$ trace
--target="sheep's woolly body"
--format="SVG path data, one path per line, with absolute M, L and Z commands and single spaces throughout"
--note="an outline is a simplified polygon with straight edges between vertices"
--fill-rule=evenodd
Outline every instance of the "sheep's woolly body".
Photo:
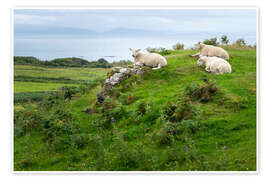
M 226 60 L 216 57 L 209 57 L 203 56 L 205 57 L 200 57 L 199 61 L 198 59 L 198 64 L 199 64 L 201 60 L 202 64 L 205 64 L 206 66 L 205 70 L 209 72 L 212 72 L 217 74 L 230 73 L 231 73 L 232 70 L 230 65 Z
M 138 64 L 138 62 L 146 66 L 153 67 L 162 67 L 167 65 L 167 63 L 166 59 L 162 56 L 156 53 L 149 53 L 147 54 L 140 51 L 137 55 L 134 60 L 136 64 L 137 62 Z
M 219 57 L 226 60 L 229 60 L 229 54 L 223 49 L 219 47 L 217 47 L 210 45 L 200 44 L 200 55 L 204 56 L 208 56 L 212 57 L 214 56 Z

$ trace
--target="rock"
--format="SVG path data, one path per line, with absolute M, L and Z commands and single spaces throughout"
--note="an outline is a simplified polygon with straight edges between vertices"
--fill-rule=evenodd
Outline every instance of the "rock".
M 112 90 L 113 86 L 117 85 L 118 84 L 122 81 L 128 78 L 132 75 L 138 74 L 143 75 L 145 74 L 145 70 L 143 69 L 139 66 L 135 66 L 132 68 L 127 68 L 115 67 L 112 71 L 111 76 L 108 77 L 103 85 L 102 90 L 98 92 L 97 97 L 97 101 L 98 103 L 102 103 L 108 95 L 111 90 Z

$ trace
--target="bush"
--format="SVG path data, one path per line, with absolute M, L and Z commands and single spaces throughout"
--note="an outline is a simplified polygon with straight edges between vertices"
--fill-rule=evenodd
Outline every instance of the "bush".
M 229 42 L 229 40 L 227 36 L 225 35 L 224 34 L 221 38 L 221 43 L 227 45 Z
M 161 47 L 159 48 L 153 48 L 149 47 L 145 49 L 147 50 L 147 51 L 151 53 L 157 53 L 164 56 L 167 55 L 171 54 L 172 52 L 172 50 Z
M 245 46 L 246 44 L 245 40 L 242 38 L 240 38 L 236 40 L 235 44 L 239 46 Z
M 178 43 L 174 45 L 173 44 L 173 49 L 176 50 L 183 50 L 184 48 L 184 44 Z
M 125 105 L 129 105 L 133 103 L 136 99 L 133 94 L 127 93 L 128 94 L 123 94 L 123 92 L 119 98 L 121 103 Z
M 145 114 L 147 109 L 146 108 L 147 104 L 143 101 L 140 101 L 137 105 L 137 112 L 142 115 L 144 115 Z
M 188 97 L 183 97 L 183 98 L 178 100 L 176 103 L 170 102 L 163 108 L 163 114 L 165 117 L 167 119 L 172 122 L 182 122 L 180 121 L 185 120 L 192 119 L 196 114 L 194 108 L 191 104 L 190 98 Z
M 186 95 L 191 96 L 189 97 L 193 100 L 200 100 L 202 102 L 208 102 L 216 93 L 218 89 L 215 83 L 213 82 L 208 82 L 208 79 L 203 85 L 195 84 L 187 85 L 185 89 L 185 91 Z
M 217 38 L 210 38 L 212 39 L 207 39 L 203 41 L 204 44 L 217 46 L 218 45 L 220 44 L 217 42 Z
M 40 111 L 34 107 L 30 105 L 19 111 L 14 111 L 14 133 L 15 137 L 17 137 L 21 136 L 27 132 L 29 132 L 33 130 L 41 128 L 40 127 L 40 125 L 43 119 L 43 117 Z

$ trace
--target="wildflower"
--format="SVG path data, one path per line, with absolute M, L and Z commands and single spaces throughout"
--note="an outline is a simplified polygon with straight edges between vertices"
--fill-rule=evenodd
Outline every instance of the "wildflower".
M 185 150 L 187 153 L 189 150 L 189 149 L 186 145 Z
M 112 117 L 111 120 L 112 123 L 115 123 L 116 121 L 114 117 Z
M 224 145 L 223 150 L 226 150 L 228 148 L 225 146 Z

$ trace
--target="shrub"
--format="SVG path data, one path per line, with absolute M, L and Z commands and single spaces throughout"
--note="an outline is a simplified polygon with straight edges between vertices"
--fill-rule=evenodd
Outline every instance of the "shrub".
M 242 38 L 240 38 L 236 40 L 235 44 L 239 46 L 245 46 L 246 44 L 245 40 Z
M 217 42 L 217 38 L 210 38 L 212 39 L 207 39 L 203 41 L 204 44 L 217 46 L 218 45 L 220 44 Z
M 236 112 L 240 109 L 243 109 L 248 107 L 248 99 L 245 97 L 238 97 L 236 98 L 230 98 L 225 100 L 225 107 L 232 109 L 233 109 L 234 112 Z
M 26 133 L 36 129 L 39 129 L 43 117 L 40 111 L 31 105 L 26 107 L 22 110 L 16 111 L 14 111 L 14 133 L 15 137 L 18 137 Z
M 218 89 L 215 83 L 213 82 L 208 82 L 208 79 L 203 85 L 195 84 L 187 85 L 185 89 L 185 91 L 186 95 L 190 96 L 192 100 L 200 100 L 202 102 L 207 102 L 215 95 L 218 90 Z
M 185 120 L 193 118 L 196 114 L 194 108 L 191 104 L 190 98 L 188 97 L 183 97 L 183 98 L 178 100 L 176 103 L 170 102 L 163 108 L 163 113 L 166 119 L 167 119 L 172 122 L 180 122 L 183 120 Z
M 143 101 L 140 101 L 137 105 L 137 112 L 142 115 L 144 115 L 145 114 L 147 109 L 146 108 L 147 104 Z
M 164 56 L 168 55 L 172 53 L 172 50 L 171 50 L 164 48 L 160 48 L 160 50 L 158 52 L 159 54 Z
M 70 86 L 64 86 L 60 88 L 59 87 L 59 91 L 62 91 L 64 98 L 65 99 L 71 100 L 72 96 L 77 93 L 79 92 L 79 88 Z
M 57 151 L 61 151 L 67 148 L 75 143 L 77 145 L 81 147 L 79 140 L 76 140 L 77 134 L 79 130 L 77 126 L 73 123 L 73 119 L 70 113 L 65 110 L 65 108 L 59 108 L 55 110 L 45 118 L 43 119 L 42 124 L 43 139 L 44 141 L 48 141 L 50 145 L 53 149 Z
M 224 34 L 221 38 L 221 43 L 227 45 L 229 42 L 229 40 L 227 36 L 225 35 Z
M 77 148 L 82 148 L 86 146 L 89 142 L 89 135 L 86 133 L 76 133 L 78 134 L 73 134 L 71 137 L 72 144 L 73 142 L 76 147 Z
M 183 50 L 184 48 L 184 44 L 179 43 L 175 43 L 177 44 L 173 45 L 173 49 L 176 50 Z
M 120 98 L 119 98 L 121 103 L 125 105 L 129 105 L 133 103 L 136 99 L 133 94 L 128 93 L 126 94 L 121 94 Z
M 153 48 L 149 47 L 145 49 L 147 50 L 147 51 L 151 53 L 157 53 L 164 56 L 167 55 L 171 54 L 172 52 L 172 50 L 161 47 L 159 48 Z

